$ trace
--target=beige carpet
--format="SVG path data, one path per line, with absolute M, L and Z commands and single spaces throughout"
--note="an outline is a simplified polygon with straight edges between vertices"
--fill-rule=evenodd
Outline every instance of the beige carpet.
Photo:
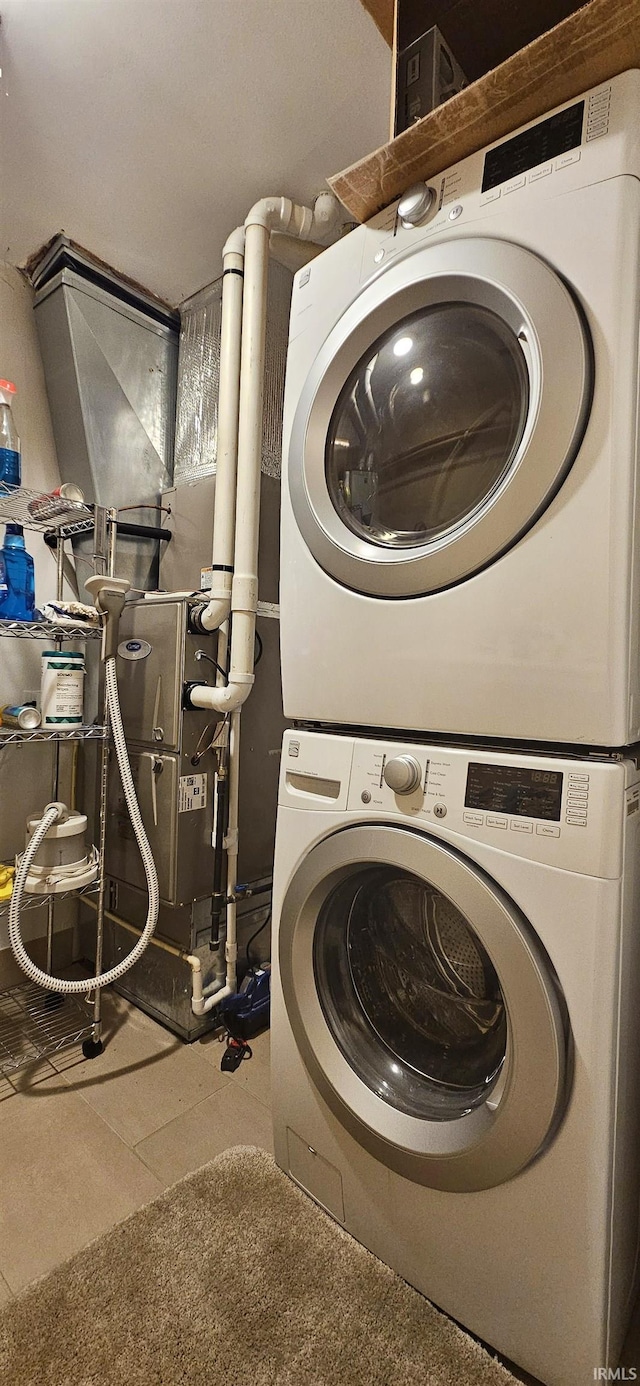
M 0 1314 L 0 1381 L 3 1386 L 237 1386 L 464 1386 L 514 1386 L 514 1378 L 485 1351 L 333 1223 L 277 1169 L 270 1156 L 251 1147 L 230 1150 L 178 1184 L 24 1292 Z

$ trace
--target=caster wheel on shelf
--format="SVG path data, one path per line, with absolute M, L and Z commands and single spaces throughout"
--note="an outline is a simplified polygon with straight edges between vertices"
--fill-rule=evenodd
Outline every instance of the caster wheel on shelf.
M 82 1044 L 82 1051 L 85 1058 L 90 1059 L 96 1058 L 103 1053 L 104 1046 L 101 1040 L 95 1041 L 92 1039 L 86 1039 Z

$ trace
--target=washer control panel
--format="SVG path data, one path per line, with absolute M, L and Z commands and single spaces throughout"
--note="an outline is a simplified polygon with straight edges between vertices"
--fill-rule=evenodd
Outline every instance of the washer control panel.
M 444 837 L 463 852 L 473 842 L 554 867 L 595 876 L 616 878 L 621 871 L 624 823 L 640 807 L 640 772 L 631 760 L 563 758 L 502 750 L 382 741 L 321 732 L 287 730 L 284 736 L 280 784 L 279 806 L 340 815 L 335 821 L 400 820 Z
M 550 757 L 452 747 L 384 743 L 357 739 L 353 741 L 347 809 L 414 819 L 438 832 L 485 843 L 518 856 L 595 875 L 616 875 L 620 867 L 625 806 L 624 792 L 629 773 L 623 764 L 561 760 Z

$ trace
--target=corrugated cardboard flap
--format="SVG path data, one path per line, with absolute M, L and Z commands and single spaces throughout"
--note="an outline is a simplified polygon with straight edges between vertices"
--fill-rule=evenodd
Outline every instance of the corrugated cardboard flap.
M 594 0 L 458 94 L 385 146 L 327 181 L 354 219 L 366 221 L 419 179 L 427 179 L 575 96 L 621 72 L 640 65 L 640 0 Z

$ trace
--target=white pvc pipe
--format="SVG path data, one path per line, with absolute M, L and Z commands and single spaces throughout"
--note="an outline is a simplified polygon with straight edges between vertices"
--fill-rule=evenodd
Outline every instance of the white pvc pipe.
M 259 510 L 268 261 L 270 235 L 274 229 L 306 240 L 329 235 L 341 219 L 340 205 L 331 192 L 319 195 L 313 210 L 298 205 L 285 198 L 265 198 L 253 207 L 245 222 L 245 267 L 241 355 L 234 566 L 231 594 L 232 629 L 229 677 L 225 687 L 196 686 L 189 695 L 193 707 L 232 713 L 246 701 L 254 681 L 255 620 L 258 592 L 257 564 L 259 529 Z
M 185 953 L 176 946 L 168 944 L 164 940 L 153 937 L 150 941 L 151 945 L 168 953 L 190 966 L 192 977 L 192 1010 L 194 1014 L 201 1015 L 211 1008 L 213 1001 L 205 1006 L 204 1001 L 212 989 L 221 990 L 224 985 L 224 977 L 219 984 L 214 983 L 203 989 L 202 978 L 202 961 L 197 955 Z M 140 938 L 142 930 L 111 911 L 105 910 L 104 915 L 119 926 Z M 99 906 L 89 897 L 85 897 L 82 903 L 89 906 L 96 912 Z M 229 987 L 225 987 L 225 995 L 230 994 Z
M 228 618 L 231 604 L 232 570 L 234 558 L 234 538 L 238 444 L 238 419 L 240 388 L 240 363 L 244 257 L 244 235 L 240 244 L 237 232 L 225 245 L 223 255 L 222 319 L 221 326 L 217 448 L 212 561 L 213 568 L 209 603 L 200 616 L 200 623 L 205 630 L 215 630 Z
M 185 961 L 190 964 L 192 971 L 192 998 L 191 1002 L 192 1010 L 195 1015 L 202 1015 L 204 1012 L 204 1005 L 202 981 L 202 969 L 200 959 L 194 955 L 187 955 Z
M 245 220 L 245 230 L 250 225 L 261 225 L 270 231 L 278 231 L 295 237 L 302 240 L 321 240 L 329 236 L 337 229 L 344 215 L 338 200 L 330 191 L 319 193 L 312 209 L 295 203 L 284 197 L 267 197 L 255 204 Z
M 244 701 L 254 681 L 255 641 L 255 621 L 258 596 L 258 554 L 262 437 L 269 233 L 262 225 L 249 224 L 246 228 L 246 272 L 242 327 L 242 353 L 238 447 L 239 462 L 237 482 L 234 570 L 232 589 L 232 623 L 229 686 L 246 686 L 246 691 L 239 701 Z M 229 705 L 231 710 L 238 705 L 232 695 Z
M 256 608 L 258 596 L 258 549 L 268 262 L 271 231 L 277 231 L 306 241 L 329 236 L 341 220 L 340 204 L 330 192 L 317 198 L 313 212 L 284 198 L 267 198 L 256 204 L 247 217 L 244 230 L 244 291 L 242 308 L 235 521 L 230 611 L 232 615 L 230 666 L 226 686 L 217 678 L 215 687 L 204 685 L 191 689 L 191 706 L 231 713 L 229 744 L 228 828 L 225 846 L 227 852 L 226 975 L 224 986 L 219 972 L 213 985 L 203 990 L 201 969 L 193 967 L 192 1012 L 201 1016 L 237 990 L 237 929 L 235 896 L 237 883 L 240 710 L 253 685 Z M 217 628 L 229 613 L 212 602 L 200 619 L 207 629 Z M 216 487 L 216 514 L 219 506 L 219 475 Z M 219 661 L 226 644 L 218 643 Z M 214 563 L 225 561 L 217 557 L 214 541 Z M 212 599 L 222 600 L 213 589 Z
M 196 997 L 195 982 L 195 973 L 194 975 L 194 990 L 192 998 L 192 1011 L 197 1016 L 201 1016 L 209 1012 L 216 1005 L 228 996 L 232 994 L 232 989 L 226 985 L 213 995 L 205 998 L 201 996 Z
M 202 981 L 202 969 L 200 959 L 194 955 L 185 955 L 184 960 L 190 964 L 192 971 L 192 997 L 191 1004 L 192 1012 L 197 1016 L 201 1016 L 207 1013 L 228 996 L 234 993 L 236 988 L 234 980 L 233 986 L 227 984 L 220 986 L 212 995 L 209 988 L 203 988 Z

